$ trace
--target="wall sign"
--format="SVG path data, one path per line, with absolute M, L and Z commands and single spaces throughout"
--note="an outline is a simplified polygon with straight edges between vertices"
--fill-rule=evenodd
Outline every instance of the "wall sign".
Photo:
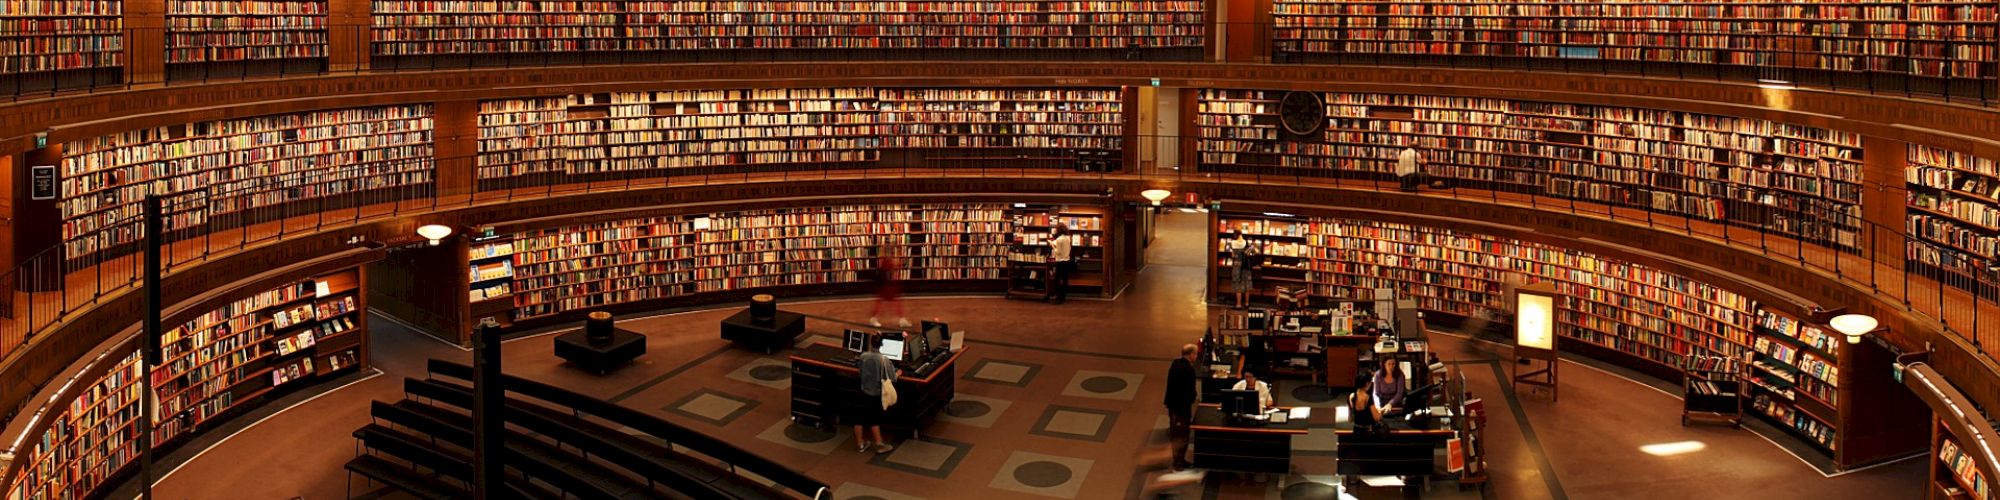
M 1552 296 L 1529 293 L 1517 294 L 1517 345 L 1536 349 L 1549 350 L 1554 348 L 1553 317 L 1554 300 Z
M 30 192 L 30 200 L 54 200 L 57 196 L 57 167 L 52 165 L 37 165 L 31 167 Z

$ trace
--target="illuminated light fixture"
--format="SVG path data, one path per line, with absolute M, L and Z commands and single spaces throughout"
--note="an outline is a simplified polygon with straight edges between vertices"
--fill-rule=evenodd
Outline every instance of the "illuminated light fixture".
M 1160 206 L 1162 201 L 1170 197 L 1172 194 L 1169 190 L 1155 188 L 1142 191 L 1140 195 L 1151 202 L 1155 206 Z
M 1790 81 L 1779 79 L 1757 79 L 1758 87 L 1769 89 L 1794 89 L 1795 87 Z
M 1833 317 L 1827 322 L 1831 327 L 1845 336 L 1850 344 L 1859 344 L 1863 336 L 1875 330 L 1880 325 L 1877 319 L 1867 315 L 1850 313 Z
M 1641 446 L 1640 451 L 1654 456 L 1665 457 L 1699 452 L 1706 449 L 1705 443 L 1698 441 L 1682 441 L 1676 442 L 1650 444 Z
M 1285 218 L 1296 217 L 1296 215 L 1287 213 L 1268 212 L 1264 212 L 1263 215 L 1271 217 L 1280 217 Z
M 440 240 L 450 236 L 453 231 L 451 227 L 437 224 L 429 224 L 418 227 L 416 231 L 419 236 L 428 239 L 430 245 L 435 246 L 440 244 Z

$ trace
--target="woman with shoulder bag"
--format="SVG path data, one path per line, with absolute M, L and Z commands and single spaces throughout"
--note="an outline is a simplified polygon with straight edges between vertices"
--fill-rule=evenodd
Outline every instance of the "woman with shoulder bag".
M 872 443 L 867 439 L 872 433 L 875 452 L 879 454 L 891 452 L 895 447 L 885 441 L 880 424 L 888 408 L 895 403 L 897 397 L 893 383 L 900 371 L 888 357 L 881 353 L 882 339 L 879 335 L 871 337 L 869 349 L 858 357 L 859 376 L 862 392 L 871 398 L 859 406 L 859 413 L 852 416 L 859 452 L 868 452 Z

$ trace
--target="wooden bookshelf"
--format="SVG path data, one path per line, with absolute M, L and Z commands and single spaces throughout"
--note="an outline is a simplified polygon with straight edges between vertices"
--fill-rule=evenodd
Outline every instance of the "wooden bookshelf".
M 1753 353 L 1747 377 L 1751 390 L 1749 395 L 1753 411 L 1831 455 L 1835 449 L 1839 418 L 1838 393 L 1840 339 L 1835 333 L 1764 308 L 1758 308 Z
M 1070 292 L 1074 294 L 1105 295 L 1110 293 L 1107 261 L 1109 237 L 1106 212 L 1099 207 L 1022 204 L 1011 208 L 1012 229 L 1010 234 L 1006 270 L 1009 297 L 1044 298 L 1048 296 L 1049 273 L 1054 272 L 1049 260 L 1052 251 L 1051 232 L 1057 224 L 1067 228 L 1072 257 L 1077 263 L 1076 272 L 1070 278 Z
M 879 244 L 894 248 L 901 256 L 898 278 L 915 286 L 937 282 L 1000 282 L 1012 229 L 1005 206 L 996 204 L 892 204 L 779 209 L 631 219 L 524 232 L 514 235 L 512 294 L 516 320 L 529 320 L 605 306 L 797 286 L 833 289 L 843 285 L 870 287 L 866 278 L 876 268 L 873 253 Z
M 728 53 L 735 57 L 810 60 L 837 53 L 843 58 L 895 58 L 911 50 L 942 51 L 973 58 L 1024 59 L 1191 59 L 1199 57 L 1207 39 L 1206 3 L 1198 0 L 1098 1 L 1094 0 L 937 2 L 926 0 L 801 2 L 757 2 L 602 0 L 446 1 L 416 0 L 375 0 L 373 52 L 378 59 L 523 54 L 588 61 L 595 57 L 619 61 L 700 60 L 705 54 Z
M 327 57 L 328 35 L 327 28 L 328 0 L 168 0 L 166 58 L 168 64 L 215 63 L 296 59 L 323 59 Z
M 431 105 L 410 105 L 321 111 L 194 123 L 132 131 L 68 143 L 63 150 L 60 209 L 66 258 L 76 260 L 96 255 L 129 252 L 141 238 L 139 213 L 145 195 L 152 191 L 165 196 L 166 230 L 176 235 L 238 226 L 284 215 L 299 202 L 317 201 L 314 210 L 395 196 L 413 196 L 433 182 Z
M 1949 427 L 1933 422 L 1934 453 L 1931 458 L 1931 473 L 1926 498 L 1933 500 L 1988 500 L 1992 498 L 1990 484 L 1982 471 L 1974 465 L 1973 460 L 1966 452 L 1961 439 L 1955 435 Z
M 1694 3 L 1486 1 L 1452 2 L 1317 0 L 1278 0 L 1272 4 L 1274 49 L 1280 61 L 1324 63 L 1393 63 L 1574 69 L 1699 74 L 1746 80 L 1811 81 L 1849 84 L 1878 82 L 1885 73 L 1906 80 L 1895 85 L 1947 94 L 1990 95 L 2000 73 L 1995 51 L 1996 1 L 1850 1 L 1815 3 Z
M 64 86 L 61 73 L 119 69 L 124 65 L 123 0 L 37 0 L 0 2 L 0 81 L 0 89 L 11 90 Z
M 1315 176 L 1395 182 L 1394 161 L 1403 144 L 1414 144 L 1426 163 L 1425 173 L 1450 185 L 1591 201 L 1785 234 L 1852 252 L 1860 252 L 1860 135 L 1762 120 L 1659 110 L 1492 99 L 1386 94 L 1325 93 L 1321 95 L 1327 119 L 1319 131 L 1301 136 L 1282 130 L 1278 106 L 1285 92 L 1252 90 L 1203 90 L 1194 116 L 1199 167 L 1206 171 Z
M 18 458 L 26 463 L 8 494 L 10 498 L 96 498 L 100 487 L 116 484 L 116 478 L 132 469 L 137 458 L 136 440 L 142 428 L 144 390 L 139 377 L 151 376 L 157 407 L 153 438 L 157 449 L 170 450 L 203 430 L 285 392 L 352 372 L 367 363 L 362 272 L 356 267 L 261 291 L 202 314 L 169 320 L 176 321 L 162 337 L 162 364 L 145 373 L 135 341 L 107 360 L 113 366 L 101 376 L 79 381 L 90 385 L 80 396 L 50 415 L 47 430 L 25 442 Z
M 1992 159 L 1921 145 L 1910 145 L 1907 172 L 1907 233 L 1913 236 L 1907 244 L 1906 264 L 1911 271 L 1927 274 L 1945 283 L 1992 297 L 1992 284 L 2000 282 L 2000 263 L 1993 256 L 2000 253 L 2000 169 Z
M 1123 90 L 1115 89 L 942 89 L 807 88 L 789 89 L 628 92 L 481 102 L 478 174 L 483 188 L 540 184 L 563 180 L 640 177 L 681 174 L 879 166 L 1021 166 L 1025 163 L 1073 165 L 1081 151 L 1121 152 L 1125 141 Z

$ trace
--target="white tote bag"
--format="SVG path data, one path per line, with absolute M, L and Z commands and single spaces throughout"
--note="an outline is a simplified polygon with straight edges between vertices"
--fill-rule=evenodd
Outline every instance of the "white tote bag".
M 893 406 L 898 400 L 898 395 L 894 386 L 895 376 L 892 371 L 881 383 L 881 400 L 882 408 L 886 410 Z

